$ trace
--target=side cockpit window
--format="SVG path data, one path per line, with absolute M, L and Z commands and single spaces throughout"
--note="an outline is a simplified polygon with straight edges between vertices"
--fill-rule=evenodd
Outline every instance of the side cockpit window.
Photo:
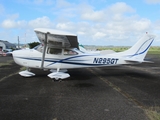
M 42 44 L 39 45 L 33 48 L 34 49 L 42 53 L 43 52 L 43 48 L 44 48 Z
M 60 55 L 62 54 L 62 49 L 54 48 L 48 48 L 47 53 L 47 54 L 51 54 Z
M 70 50 L 65 49 L 64 51 L 64 55 L 77 55 L 78 53 L 76 51 Z

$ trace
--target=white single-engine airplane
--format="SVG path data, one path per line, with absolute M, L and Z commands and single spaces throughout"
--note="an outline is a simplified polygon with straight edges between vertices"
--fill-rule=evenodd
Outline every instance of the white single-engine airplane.
M 13 51 L 13 55 L 14 61 L 18 64 L 27 68 L 27 70 L 19 72 L 20 75 L 26 77 L 30 77 L 36 75 L 30 71 L 30 68 L 35 68 L 47 70 L 50 70 L 51 72 L 48 76 L 55 79 L 55 80 L 64 79 L 69 77 L 71 76 L 67 73 L 67 69 L 75 68 L 96 67 L 114 66 L 128 64 L 136 64 L 144 62 L 150 62 L 148 61 L 144 61 L 144 59 L 155 37 L 154 35 L 145 34 L 136 44 L 129 49 L 123 52 L 107 52 L 109 53 L 104 52 L 104 54 L 96 53 L 85 52 L 80 50 L 78 44 L 77 36 L 74 34 L 62 31 L 55 30 L 51 29 L 39 28 L 34 30 L 41 43 L 40 45 L 32 49 L 20 50 Z

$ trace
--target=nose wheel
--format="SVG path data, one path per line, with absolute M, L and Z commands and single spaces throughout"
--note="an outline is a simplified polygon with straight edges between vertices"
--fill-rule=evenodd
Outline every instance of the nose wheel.
M 28 70 L 26 70 L 24 71 L 19 72 L 20 75 L 24 77 L 31 77 L 36 75 Z
M 56 78 L 52 79 L 52 82 L 61 82 L 63 81 L 59 78 Z
M 57 77 L 55 77 L 55 80 L 58 81 L 60 79 Z

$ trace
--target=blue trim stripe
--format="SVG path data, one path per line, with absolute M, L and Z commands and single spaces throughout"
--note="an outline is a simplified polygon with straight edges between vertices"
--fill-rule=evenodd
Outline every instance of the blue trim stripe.
M 128 57 L 132 57 L 138 55 L 140 55 L 146 52 L 150 47 L 154 39 L 153 39 L 146 49 L 143 51 L 139 53 L 138 53 L 145 43 L 146 43 L 150 40 L 152 40 L 150 39 L 146 41 L 145 41 L 140 47 L 135 54 L 131 55 L 127 55 Z
M 90 56 L 95 56 L 93 55 L 81 55 L 79 56 L 74 56 L 63 59 L 58 59 L 48 58 L 43 61 L 48 62 L 53 62 L 49 64 L 45 67 L 47 67 L 57 63 L 61 63 L 68 64 L 77 65 L 92 66 L 104 66 L 104 64 L 95 64 L 83 63 L 79 63 L 83 61 L 83 62 L 87 60 L 72 60 L 75 58 L 85 57 Z M 40 57 L 36 58 L 22 57 L 15 57 L 17 58 L 29 60 L 41 61 L 41 58 Z

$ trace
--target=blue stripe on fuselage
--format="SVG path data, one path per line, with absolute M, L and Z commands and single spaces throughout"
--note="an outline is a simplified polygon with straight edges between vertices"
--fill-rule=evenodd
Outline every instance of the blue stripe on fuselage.
M 126 55 L 129 57 L 133 57 L 137 55 L 140 55 L 146 52 L 150 47 L 153 41 L 153 39 L 151 42 L 145 50 L 139 53 L 138 53 L 145 43 L 149 41 L 150 40 L 152 40 L 150 39 L 146 41 L 140 46 L 140 47 L 135 54 L 131 55 Z
M 94 55 L 81 55 L 79 56 L 74 56 L 63 59 L 58 59 L 48 58 L 43 61 L 48 62 L 53 62 L 46 66 L 47 67 L 57 63 L 62 63 L 75 65 L 79 65 L 94 66 L 103 66 L 103 64 L 96 64 L 90 63 L 92 64 L 86 63 L 78 63 L 80 62 L 84 61 L 83 62 L 87 60 L 73 60 L 71 59 L 78 58 L 89 56 L 96 56 Z M 17 58 L 29 60 L 41 61 L 41 58 L 39 57 L 35 58 L 25 57 L 15 57 Z

